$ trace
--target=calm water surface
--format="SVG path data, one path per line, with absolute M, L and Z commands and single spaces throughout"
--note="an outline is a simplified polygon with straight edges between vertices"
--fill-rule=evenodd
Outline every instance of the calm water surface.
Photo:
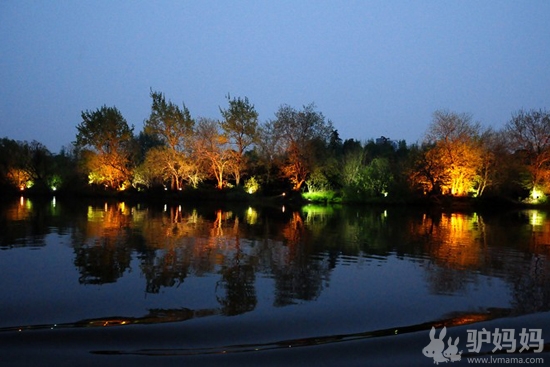
M 453 213 L 407 208 L 334 207 L 306 206 L 302 208 L 204 205 L 132 204 L 121 202 L 34 200 L 24 198 L 0 203 L 0 356 L 2 365 L 188 365 L 434 365 L 432 360 L 422 356 L 422 349 L 429 342 L 429 328 L 446 326 L 452 336 L 462 336 L 461 349 L 466 350 L 466 329 L 541 328 L 546 338 L 550 329 L 550 217 L 545 211 L 531 210 L 490 213 Z M 549 352 L 532 355 L 550 360 Z

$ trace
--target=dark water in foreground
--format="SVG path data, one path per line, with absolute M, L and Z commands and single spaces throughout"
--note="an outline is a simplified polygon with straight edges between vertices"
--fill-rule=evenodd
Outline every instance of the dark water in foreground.
M 406 208 L 331 207 L 307 206 L 299 210 L 284 208 L 148 205 L 117 202 L 87 202 L 33 201 L 23 198 L 0 204 L 0 365 L 5 366 L 93 366 L 298 365 L 366 366 L 371 365 L 433 365 L 433 360 L 422 355 L 422 349 L 430 342 L 429 329 L 447 327 L 447 337 L 460 337 L 459 349 L 463 351 L 462 360 L 455 365 L 467 364 L 466 357 L 492 356 L 539 357 L 550 365 L 550 260 L 550 214 L 536 210 L 495 213 L 445 213 Z M 479 353 L 467 351 L 468 330 L 516 329 L 517 353 L 492 354 L 490 342 Z M 547 352 L 519 351 L 521 328 L 542 330 Z

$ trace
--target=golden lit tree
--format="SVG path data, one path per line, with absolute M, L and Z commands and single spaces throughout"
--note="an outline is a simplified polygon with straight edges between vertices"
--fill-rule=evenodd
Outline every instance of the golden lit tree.
M 482 159 L 483 153 L 481 140 L 479 136 L 480 126 L 476 123 L 472 123 L 469 115 L 443 111 L 435 111 L 433 121 L 428 130 L 423 147 L 423 151 L 417 163 L 417 167 L 413 175 L 413 180 L 425 187 L 427 192 L 436 192 L 440 190 L 443 194 L 449 194 L 457 196 L 464 196 L 475 188 L 476 178 L 482 168 L 483 163 Z
M 121 188 L 123 183 L 129 181 L 132 174 L 131 157 L 131 146 L 133 138 L 133 130 L 116 107 L 103 106 L 95 111 L 82 111 L 82 121 L 77 127 L 76 147 L 83 150 L 83 164 L 91 183 L 102 184 L 112 188 Z
M 330 121 L 326 121 L 322 113 L 315 111 L 315 104 L 304 106 L 301 112 L 287 105 L 282 105 L 276 113 L 276 119 L 274 123 L 274 133 L 279 139 L 279 143 L 285 160 L 281 168 L 283 175 L 290 180 L 293 185 L 293 189 L 297 191 L 302 187 L 308 176 L 314 169 L 316 162 L 318 146 L 325 144 L 329 141 L 333 129 Z
M 221 131 L 219 122 L 211 119 L 203 118 L 199 120 L 196 132 L 196 149 L 197 155 L 208 169 L 209 173 L 216 179 L 216 186 L 219 190 L 223 188 L 227 173 L 231 171 L 233 163 L 235 165 L 234 156 L 234 152 L 230 149 L 228 137 Z
M 225 110 L 220 108 L 220 111 L 224 119 L 221 122 L 221 126 L 224 132 L 227 136 L 230 144 L 234 147 L 232 171 L 236 184 L 240 186 L 241 177 L 243 172 L 246 168 L 246 160 L 245 151 L 257 140 L 258 134 L 258 114 L 253 105 L 249 102 L 248 98 L 235 98 L 231 99 L 228 95 L 229 108 Z
M 197 171 L 196 159 L 192 158 L 193 150 L 193 128 L 195 123 L 185 105 L 181 108 L 170 101 L 166 101 L 163 93 L 151 91 L 152 104 L 150 118 L 145 122 L 144 133 L 163 143 L 163 147 L 156 147 L 148 151 L 144 163 L 148 167 L 142 167 L 140 171 L 156 172 L 164 180 L 170 180 L 172 190 L 181 189 L 184 181 L 191 177 L 190 182 L 195 186 L 200 179 L 201 175 L 192 175 L 191 172 Z

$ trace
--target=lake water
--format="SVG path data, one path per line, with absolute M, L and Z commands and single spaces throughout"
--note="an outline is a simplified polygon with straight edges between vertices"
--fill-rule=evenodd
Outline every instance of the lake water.
M 0 365 L 5 366 L 148 366 L 332 365 L 337 366 L 433 365 L 434 361 L 421 352 L 430 342 L 429 332 L 434 325 L 438 334 L 445 325 L 447 337 L 460 338 L 461 362 L 467 364 L 466 357 L 502 357 L 541 358 L 550 365 L 548 341 L 550 337 L 550 214 L 537 210 L 458 213 L 402 207 L 328 207 L 308 205 L 301 208 L 279 205 L 268 207 L 217 205 L 132 204 L 127 202 L 39 200 L 22 198 L 0 203 Z M 492 352 L 500 330 L 514 329 L 515 353 L 509 353 L 503 349 Z M 493 332 L 493 337 L 478 351 L 468 351 L 468 337 L 484 329 Z M 522 342 L 531 348 L 519 353 Z

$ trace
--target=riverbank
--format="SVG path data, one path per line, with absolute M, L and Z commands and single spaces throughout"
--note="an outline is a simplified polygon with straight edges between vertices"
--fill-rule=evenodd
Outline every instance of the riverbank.
M 348 200 L 338 193 L 320 194 L 303 193 L 290 191 L 279 191 L 250 193 L 239 187 L 222 189 L 202 188 L 187 188 L 178 191 L 162 190 L 141 191 L 135 190 L 113 191 L 97 189 L 92 189 L 84 191 L 48 190 L 1 191 L 0 198 L 10 198 L 22 196 L 34 198 L 49 198 L 54 197 L 72 199 L 110 199 L 133 202 L 194 203 L 203 203 L 207 202 L 222 204 L 226 203 L 262 206 L 285 205 L 298 207 L 309 204 L 359 206 L 407 206 L 424 207 L 437 210 L 454 211 L 497 210 L 506 209 L 550 209 L 550 204 L 544 202 L 536 203 L 495 196 L 489 197 L 456 197 L 447 195 L 412 197 L 403 196 L 362 198 L 361 200 Z

